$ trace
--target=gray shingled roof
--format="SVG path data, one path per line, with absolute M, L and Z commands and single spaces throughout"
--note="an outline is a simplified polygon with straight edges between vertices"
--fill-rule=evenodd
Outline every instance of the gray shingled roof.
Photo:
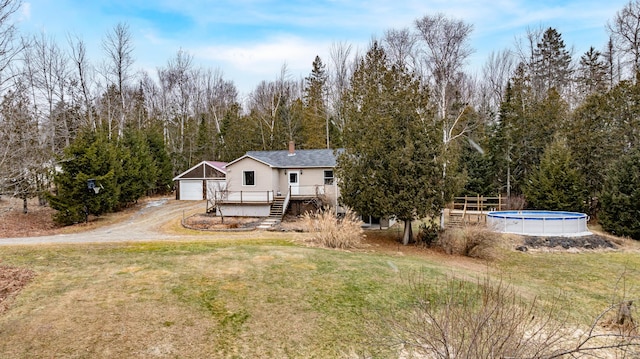
M 246 155 L 276 168 L 294 168 L 317 167 L 336 167 L 336 156 L 333 149 L 314 149 L 312 150 L 296 150 L 294 155 L 290 155 L 288 150 L 274 151 L 249 151 Z

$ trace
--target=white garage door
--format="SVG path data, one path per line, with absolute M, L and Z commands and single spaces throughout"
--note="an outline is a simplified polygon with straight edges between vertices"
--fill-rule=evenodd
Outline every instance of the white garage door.
M 180 200 L 203 200 L 203 180 L 180 180 Z

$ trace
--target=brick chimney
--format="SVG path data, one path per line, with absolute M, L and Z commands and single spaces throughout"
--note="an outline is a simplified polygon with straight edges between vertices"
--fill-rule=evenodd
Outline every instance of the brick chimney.
M 289 151 L 288 156 L 294 156 L 295 154 L 295 142 L 293 141 L 289 141 Z

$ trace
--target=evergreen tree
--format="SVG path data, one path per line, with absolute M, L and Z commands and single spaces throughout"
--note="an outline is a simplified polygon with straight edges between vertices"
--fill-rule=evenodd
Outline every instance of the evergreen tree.
M 508 198 L 511 193 L 511 153 L 513 149 L 512 136 L 512 128 L 517 108 L 513 99 L 514 93 L 511 81 L 509 81 L 505 89 L 504 100 L 500 105 L 499 116 L 497 121 L 489 126 L 490 137 L 487 156 L 491 167 L 493 187 L 500 193 L 506 193 Z
M 312 65 L 312 71 L 310 75 L 305 78 L 304 97 L 303 131 L 304 135 L 303 147 L 312 149 L 317 148 L 329 148 L 330 144 L 329 131 L 329 124 L 327 116 L 326 101 L 326 86 L 327 76 L 325 66 L 317 55 Z
M 118 200 L 120 206 L 126 206 L 137 201 L 141 197 L 147 194 L 147 191 L 151 189 L 156 182 L 157 173 L 144 132 L 130 128 L 126 128 L 124 133 L 123 138 L 118 147 L 118 151 L 122 172 L 118 177 L 118 185 L 120 189 L 120 195 Z
M 121 139 L 108 139 L 108 132 L 100 130 L 96 132 L 84 129 L 75 140 L 64 150 L 64 156 L 60 161 L 61 169 L 54 175 L 55 191 L 49 197 L 52 208 L 57 210 L 53 217 L 56 222 L 66 225 L 86 220 L 88 215 L 98 215 L 116 210 L 129 205 L 148 193 L 166 193 L 171 190 L 173 173 L 170 160 L 165 148 L 160 132 L 151 128 L 144 131 L 130 126 L 125 129 Z M 99 192 L 89 189 L 89 179 L 93 181 Z
M 496 192 L 492 179 L 491 164 L 488 157 L 483 154 L 478 152 L 474 146 L 468 144 L 462 147 L 461 161 L 464 165 L 462 169 L 466 182 L 463 189 L 462 195 L 468 196 L 483 195 L 488 195 Z
M 428 97 L 416 79 L 403 68 L 390 65 L 382 48 L 375 41 L 364 58 L 359 61 L 352 78 L 347 111 L 348 116 L 344 136 L 345 152 L 339 155 L 337 168 L 342 198 L 345 204 L 362 214 L 377 216 L 393 216 L 405 222 L 403 243 L 407 244 L 412 236 L 411 220 L 436 215 L 443 206 L 441 164 L 439 160 L 442 144 L 428 104 Z
M 544 96 L 550 89 L 555 88 L 558 93 L 562 94 L 570 82 L 572 73 L 571 62 L 571 55 L 567 49 L 561 36 L 556 30 L 550 27 L 544 32 L 540 41 L 534 50 L 533 69 L 533 77 L 534 87 L 538 95 Z
M 214 149 L 214 138 L 210 137 L 210 131 L 204 116 L 200 119 L 197 132 L 197 136 L 195 146 L 196 148 L 194 153 L 195 161 L 196 162 L 207 160 L 211 160 L 215 159 L 213 151 Z
M 601 53 L 592 47 L 580 58 L 580 61 L 577 73 L 577 80 L 582 92 L 585 96 L 598 92 L 603 93 L 607 88 L 607 75 L 609 71 Z
M 524 189 L 524 193 L 529 207 L 534 209 L 584 212 L 587 196 L 583 178 L 572 162 L 570 149 L 564 139 L 556 138 L 545 150 L 539 165 L 530 175 Z
M 491 160 L 494 174 L 494 184 L 499 191 L 507 193 L 508 198 L 513 194 L 521 194 L 521 184 L 528 170 L 528 159 L 532 155 L 530 146 L 531 138 L 537 134 L 531 114 L 535 103 L 529 79 L 526 73 L 524 64 L 520 63 L 516 69 L 514 77 L 509 82 L 505 91 L 504 100 L 501 104 L 498 122 L 492 126 L 492 137 L 489 156 Z
M 221 136 L 224 136 L 224 144 L 217 153 L 216 158 L 222 161 L 231 161 L 245 154 L 247 151 L 261 149 L 262 144 L 261 129 L 260 125 L 251 114 L 247 115 L 240 115 L 235 111 L 233 112 L 227 112 L 222 122 Z
M 151 188 L 151 193 L 165 194 L 171 192 L 173 185 L 173 179 L 174 171 L 171 160 L 167 152 L 164 142 L 161 129 L 153 127 L 145 131 L 147 144 L 152 161 L 151 168 L 155 170 L 155 172 L 151 178 L 152 179 Z
M 623 236 L 627 236 L 640 241 L 640 147 L 636 147 L 631 150 L 620 157 L 608 170 L 601 197 L 601 204 L 602 208 L 599 217 L 600 222 L 605 230 L 616 235 Z
M 60 160 L 61 170 L 54 175 L 55 193 L 50 196 L 50 206 L 58 211 L 54 215 L 54 220 L 58 223 L 66 225 L 86 220 L 86 215 L 98 215 L 112 211 L 117 207 L 120 193 L 117 176 L 121 171 L 117 157 L 117 149 L 107 138 L 108 134 L 103 132 L 96 133 L 89 131 L 84 131 L 76 139 L 64 152 L 64 157 Z M 99 194 L 88 188 L 88 182 L 91 179 L 95 180 L 95 184 L 100 188 Z
M 590 96 L 574 111 L 571 121 L 564 132 L 568 140 L 572 153 L 579 155 L 574 158 L 574 164 L 585 179 L 586 188 L 589 194 L 589 212 L 591 216 L 596 216 L 597 204 L 596 198 L 601 190 L 607 170 L 607 163 L 611 163 L 618 155 L 619 150 L 616 150 L 614 138 L 614 124 L 607 104 L 609 95 L 596 93 Z

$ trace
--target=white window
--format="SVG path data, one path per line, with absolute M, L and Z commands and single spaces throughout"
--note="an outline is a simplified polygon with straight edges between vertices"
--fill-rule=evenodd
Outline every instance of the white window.
M 243 171 L 243 185 L 246 186 L 255 186 L 255 172 L 253 171 Z
M 332 185 L 334 182 L 334 171 L 332 170 L 325 170 L 324 173 L 324 184 L 327 185 Z

